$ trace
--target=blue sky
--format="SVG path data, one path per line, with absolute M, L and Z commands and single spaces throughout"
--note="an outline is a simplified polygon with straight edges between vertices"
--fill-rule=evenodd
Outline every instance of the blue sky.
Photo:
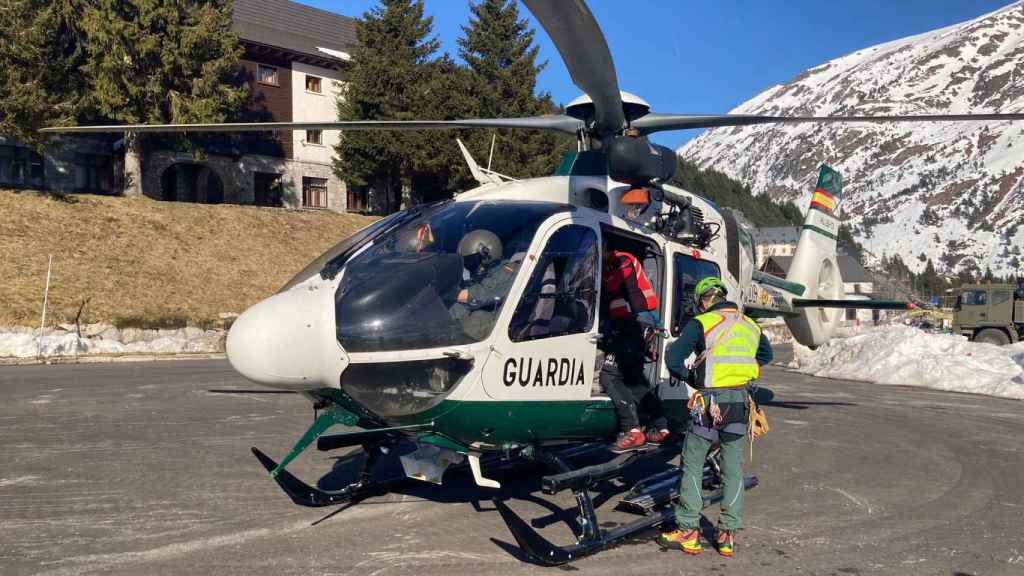
M 861 48 L 965 21 L 1011 3 L 1006 0 L 739 0 L 587 0 L 603 30 L 615 61 L 621 88 L 645 98 L 657 112 L 694 113 L 725 113 L 772 85 L 784 82 L 803 70 Z M 538 89 L 550 92 L 556 101 L 564 104 L 579 95 L 549 38 L 531 16 L 542 60 L 549 61 L 539 80 Z M 426 11 L 434 18 L 435 35 L 442 41 L 442 49 L 457 57 L 457 38 L 470 17 L 467 0 L 425 0 Z M 377 0 L 298 0 L 304 3 L 354 17 L 377 5 Z M 653 140 L 674 148 L 696 135 L 696 131 L 657 134 Z M 520 4 L 521 14 L 529 12 Z

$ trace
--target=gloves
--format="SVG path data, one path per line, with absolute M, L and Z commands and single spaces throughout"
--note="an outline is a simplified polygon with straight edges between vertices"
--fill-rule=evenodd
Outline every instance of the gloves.
M 636 317 L 637 321 L 644 326 L 653 328 L 657 327 L 657 320 L 655 316 L 652 312 L 648 311 L 644 311 L 637 314 Z

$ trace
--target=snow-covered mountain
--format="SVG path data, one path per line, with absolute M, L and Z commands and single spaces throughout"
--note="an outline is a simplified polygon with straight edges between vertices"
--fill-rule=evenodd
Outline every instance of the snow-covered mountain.
M 813 124 L 710 129 L 678 150 L 683 157 L 725 173 L 778 200 L 792 199 L 802 207 L 807 206 L 820 162 L 829 164 L 844 174 L 844 213 L 856 236 L 875 256 L 898 254 L 913 268 L 924 269 L 922 254 L 943 271 L 991 267 L 998 275 L 1018 271 L 1024 264 L 1024 122 L 966 123 Z M 784 115 L 860 115 L 1000 112 L 1024 112 L 1024 4 L 1017 3 L 965 23 L 867 48 L 808 70 L 783 85 L 775 85 L 737 108 L 732 113 Z

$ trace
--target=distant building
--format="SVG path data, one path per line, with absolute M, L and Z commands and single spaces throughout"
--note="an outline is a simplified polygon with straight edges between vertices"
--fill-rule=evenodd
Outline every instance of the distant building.
M 340 139 L 339 131 L 305 130 L 209 138 L 198 161 L 194 155 L 156 147 L 141 157 L 142 178 L 137 186 L 123 186 L 123 143 L 120 135 L 80 137 L 65 136 L 41 157 L 14 141 L 0 137 L 0 186 L 42 188 L 66 192 L 139 193 L 161 200 L 212 203 L 230 203 L 353 211 L 368 211 L 367 192 L 348 189 L 332 170 L 333 149 Z M 355 19 L 286 0 L 234 0 L 233 27 L 245 50 L 242 60 L 243 77 L 251 89 L 250 119 L 267 122 L 314 121 L 336 119 L 336 94 L 340 91 L 356 38 Z
M 849 296 L 856 295 L 862 295 L 870 297 L 874 291 L 874 283 L 865 269 L 852 257 L 846 254 L 839 253 L 837 259 L 844 285 L 844 293 Z M 785 278 L 793 261 L 793 256 L 771 256 L 767 262 L 764 271 L 770 274 Z
M 67 193 L 88 193 L 113 194 L 120 189 L 120 159 L 116 153 L 116 143 L 122 138 L 118 135 L 67 135 L 54 140 L 53 144 L 40 155 L 16 139 L 0 136 L 0 187 L 55 190 Z
M 857 260 L 846 254 L 841 253 L 836 256 L 843 282 L 845 299 L 870 299 L 874 297 L 875 285 L 867 271 Z M 762 268 L 766 272 L 784 278 L 788 273 L 793 260 L 793 256 L 770 256 Z M 877 321 L 879 317 L 878 311 L 849 309 L 845 311 L 846 320 Z
M 143 194 L 157 199 L 214 203 L 222 202 L 296 208 L 316 208 L 340 211 L 365 209 L 364 199 L 351 193 L 332 170 L 332 158 L 340 137 L 339 131 L 303 130 L 274 133 L 272 137 L 254 133 L 206 147 L 204 160 L 196 161 L 191 154 L 166 150 L 149 153 L 143 160 Z M 336 118 L 336 100 L 356 40 L 355 19 L 285 0 L 234 0 L 233 27 L 245 50 L 241 64 L 252 96 L 251 119 L 265 122 L 320 121 Z
M 771 227 L 755 229 L 754 235 L 757 246 L 755 255 L 758 268 L 763 268 L 765 261 L 772 256 L 792 256 L 799 238 L 799 228 L 795 226 L 788 227 Z

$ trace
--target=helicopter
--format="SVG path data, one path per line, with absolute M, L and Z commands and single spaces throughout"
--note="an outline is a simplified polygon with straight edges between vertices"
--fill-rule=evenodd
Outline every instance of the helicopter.
M 658 355 L 645 368 L 669 415 L 686 416 L 687 386 L 670 378 L 663 354 L 696 311 L 690 295 L 700 278 L 717 275 L 748 317 L 782 317 L 798 343 L 816 348 L 833 337 L 844 308 L 906 309 L 907 302 L 845 299 L 836 250 L 842 202 L 842 176 L 823 165 L 808 207 L 791 267 L 785 280 L 756 270 L 754 237 L 734 213 L 668 182 L 676 169 L 675 152 L 646 138 L 659 131 L 782 123 L 970 121 L 1023 120 L 1024 114 L 977 114 L 898 116 L 787 116 L 656 113 L 642 98 L 620 90 L 612 57 L 598 23 L 584 1 L 523 0 L 556 45 L 575 85 L 585 92 L 560 114 L 540 117 L 396 121 L 385 120 L 155 125 L 88 126 L 45 129 L 54 132 L 119 132 L 262 131 L 308 129 L 391 130 L 490 128 L 545 130 L 576 135 L 577 143 L 552 176 L 515 180 L 482 168 L 458 142 L 477 186 L 445 201 L 408 208 L 383 218 L 338 243 L 299 272 L 280 291 L 240 314 L 226 339 L 229 362 L 245 378 L 267 386 L 300 393 L 311 401 L 318 416 L 279 463 L 254 447 L 255 456 L 294 503 L 314 507 L 353 502 L 381 489 L 372 473 L 380 458 L 401 441 L 417 446 L 401 463 L 410 477 L 439 483 L 448 467 L 466 461 L 478 487 L 500 488 L 487 470 L 494 462 L 522 458 L 537 461 L 555 470 L 541 479 L 545 493 L 573 490 L 581 519 L 575 544 L 560 547 L 546 540 L 501 500 L 494 503 L 518 544 L 534 562 L 561 565 L 671 519 L 671 473 L 642 481 L 628 495 L 642 517 L 612 530 L 601 529 L 589 491 L 597 481 L 617 476 L 638 459 L 672 446 L 623 454 L 603 464 L 575 468 L 567 462 L 574 446 L 601 445 L 618 430 L 612 403 L 596 383 L 601 320 L 601 253 L 606 245 L 633 253 L 642 263 L 659 299 Z M 362 446 L 367 456 L 358 480 L 338 491 L 322 490 L 295 477 L 285 468 L 315 441 L 321 451 Z M 505 282 L 494 282 L 486 301 L 467 306 L 459 297 L 477 267 L 463 247 L 486 236 L 489 259 L 507 271 Z M 357 429 L 325 436 L 324 432 L 337 424 Z M 714 476 L 714 454 L 706 465 Z

